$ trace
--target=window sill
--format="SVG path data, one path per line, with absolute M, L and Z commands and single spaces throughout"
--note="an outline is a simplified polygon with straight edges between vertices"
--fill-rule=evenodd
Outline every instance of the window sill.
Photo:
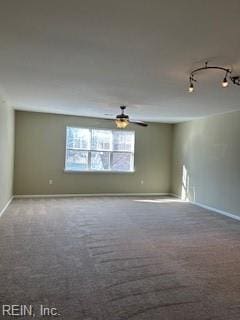
M 107 171 L 99 170 L 86 170 L 82 171 L 78 170 L 70 170 L 64 169 L 64 173 L 79 174 L 87 174 L 92 173 L 103 174 L 107 173 L 108 174 L 119 174 L 117 173 L 122 174 L 131 174 L 135 173 L 135 170 L 131 171 L 109 171 L 105 170 Z

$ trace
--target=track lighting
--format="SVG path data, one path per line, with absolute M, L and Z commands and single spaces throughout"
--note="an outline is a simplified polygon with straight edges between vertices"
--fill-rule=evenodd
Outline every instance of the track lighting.
M 208 62 L 205 62 L 205 65 L 206 66 L 195 69 L 190 73 L 189 80 L 190 83 L 188 91 L 191 93 L 194 91 L 193 81 L 197 82 L 196 81 L 195 78 L 194 78 L 197 73 L 201 71 L 212 69 L 216 69 L 225 72 L 225 76 L 222 82 L 222 87 L 225 88 L 229 86 L 228 78 L 231 80 L 233 84 L 240 85 L 240 76 L 236 76 L 232 77 L 230 75 L 232 71 L 233 70 L 224 67 L 216 66 L 208 66 Z

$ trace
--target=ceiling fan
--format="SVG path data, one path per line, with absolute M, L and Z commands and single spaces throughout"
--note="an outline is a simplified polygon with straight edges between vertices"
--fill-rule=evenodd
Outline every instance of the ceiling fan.
M 107 120 L 115 120 L 116 125 L 117 127 L 122 129 L 125 128 L 131 123 L 145 127 L 149 126 L 148 125 L 148 124 L 142 121 L 135 120 L 135 121 L 130 120 L 128 115 L 126 114 L 125 113 L 126 106 L 121 106 L 120 105 L 121 113 L 117 115 L 115 119 L 104 119 Z

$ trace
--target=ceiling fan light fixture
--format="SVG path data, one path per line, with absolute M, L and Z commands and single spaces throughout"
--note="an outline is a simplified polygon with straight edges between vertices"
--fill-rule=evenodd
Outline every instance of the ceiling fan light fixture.
M 124 106 L 120 106 L 121 112 L 120 114 L 116 115 L 116 118 L 114 119 L 106 119 L 104 120 L 109 120 L 114 121 L 117 127 L 117 128 L 122 129 L 126 128 L 130 123 L 134 125 L 138 125 L 143 127 L 147 127 L 149 125 L 143 121 L 137 120 L 133 120 L 135 121 L 130 120 L 128 115 L 124 112 L 126 108 L 126 106 L 122 105 Z
M 116 123 L 117 128 L 122 129 L 126 128 L 129 124 L 129 123 L 128 119 L 120 118 L 119 118 L 115 120 L 115 125 Z

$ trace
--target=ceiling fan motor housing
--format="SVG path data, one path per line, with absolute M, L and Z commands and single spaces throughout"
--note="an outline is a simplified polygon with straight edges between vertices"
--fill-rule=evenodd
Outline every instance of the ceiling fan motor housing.
M 120 114 L 115 117 L 118 119 L 129 119 L 129 116 L 124 114 Z
M 120 106 L 120 108 L 122 111 L 123 112 L 115 117 L 118 119 L 127 119 L 128 121 L 129 117 L 129 116 L 125 114 L 124 113 L 125 108 L 126 110 L 126 106 Z

